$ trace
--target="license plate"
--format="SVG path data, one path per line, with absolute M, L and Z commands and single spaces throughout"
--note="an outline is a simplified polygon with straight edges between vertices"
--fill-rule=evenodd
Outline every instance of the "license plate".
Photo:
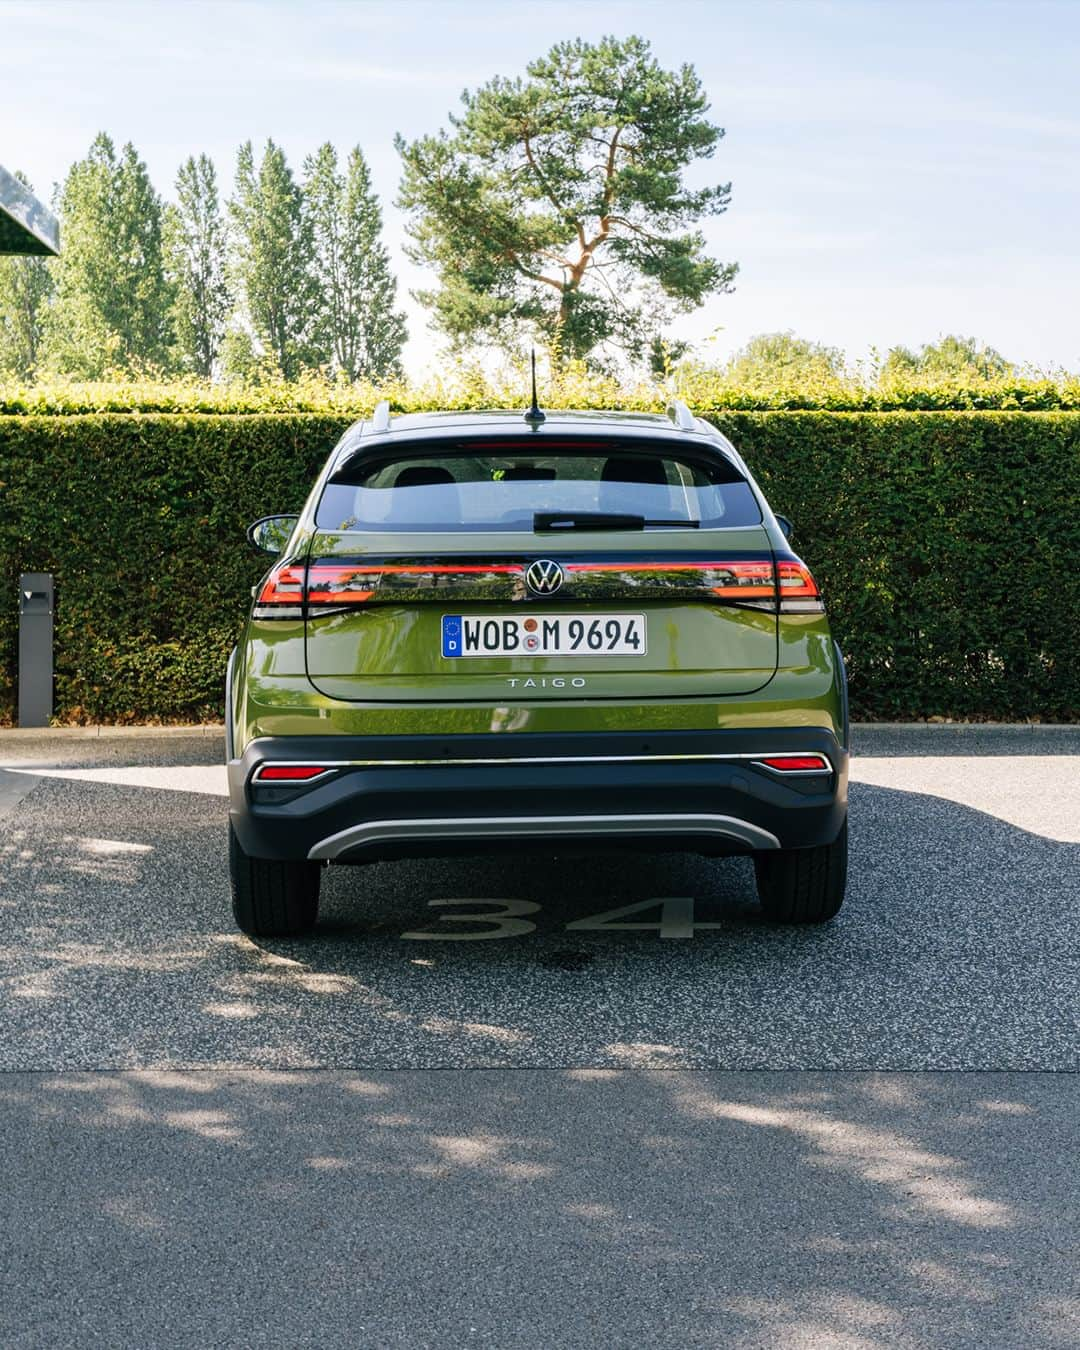
M 640 614 L 561 614 L 537 616 L 490 616 L 444 615 L 442 619 L 442 654 L 444 658 L 511 656 L 522 657 L 550 656 L 555 657 L 595 656 L 603 655 L 644 656 L 647 649 L 645 616 Z

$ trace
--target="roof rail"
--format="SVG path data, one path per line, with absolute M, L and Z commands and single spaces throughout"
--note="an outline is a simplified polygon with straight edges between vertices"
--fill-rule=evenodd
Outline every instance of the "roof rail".
M 697 431 L 697 422 L 684 401 L 676 400 L 667 406 L 666 412 L 668 417 L 679 430 L 693 432 Z
M 390 429 L 391 419 L 390 404 L 388 400 L 382 400 L 376 406 L 372 414 L 371 427 L 372 432 L 377 433 L 388 432 Z

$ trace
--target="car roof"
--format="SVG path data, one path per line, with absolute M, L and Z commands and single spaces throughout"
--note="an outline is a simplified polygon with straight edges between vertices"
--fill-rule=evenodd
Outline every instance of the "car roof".
M 682 414 L 678 425 L 671 415 L 636 411 L 560 410 L 545 413 L 542 423 L 527 420 L 522 410 L 471 410 L 451 412 L 430 412 L 390 417 L 388 405 L 380 405 L 373 416 L 350 426 L 340 444 L 341 458 L 388 448 L 400 444 L 439 440 L 460 435 L 466 439 L 496 437 L 501 440 L 522 438 L 539 449 L 546 436 L 571 434 L 576 438 L 608 438 L 661 440 L 670 443 L 672 449 L 692 444 L 699 448 L 736 454 L 728 440 L 708 423 L 692 417 L 684 405 L 674 405 Z
M 534 425 L 526 420 L 522 410 L 479 409 L 449 412 L 432 412 L 399 416 L 392 419 L 392 430 L 421 430 L 429 427 L 440 430 L 498 426 L 503 429 L 519 429 L 526 434 L 533 433 Z M 661 414 L 633 411 L 579 410 L 556 410 L 545 412 L 541 428 L 550 424 L 590 428 L 602 423 L 608 427 L 623 429 L 628 426 L 647 426 L 653 429 L 676 430 L 669 417 Z

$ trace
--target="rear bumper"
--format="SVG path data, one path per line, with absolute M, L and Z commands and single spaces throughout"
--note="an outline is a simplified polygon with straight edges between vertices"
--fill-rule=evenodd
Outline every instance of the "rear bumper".
M 847 752 L 830 733 L 819 728 L 769 729 L 755 731 L 565 734 L 520 733 L 516 735 L 262 738 L 249 743 L 242 758 L 229 760 L 230 818 L 242 848 L 253 857 L 350 862 L 507 849 L 523 851 L 535 842 L 556 849 L 638 848 L 650 851 L 690 850 L 720 855 L 830 843 L 839 831 L 847 811 Z M 327 772 L 302 787 L 259 784 L 254 777 L 262 765 L 290 763 L 326 765 Z M 816 753 L 828 758 L 830 773 L 783 776 L 756 762 L 761 755 Z

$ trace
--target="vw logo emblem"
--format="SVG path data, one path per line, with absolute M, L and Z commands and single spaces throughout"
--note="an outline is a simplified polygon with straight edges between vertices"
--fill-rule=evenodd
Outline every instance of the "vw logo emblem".
M 527 585 L 532 592 L 539 595 L 551 595 L 558 591 L 563 584 L 564 576 L 562 567 L 556 562 L 544 559 L 535 561 L 526 569 L 525 577 Z

